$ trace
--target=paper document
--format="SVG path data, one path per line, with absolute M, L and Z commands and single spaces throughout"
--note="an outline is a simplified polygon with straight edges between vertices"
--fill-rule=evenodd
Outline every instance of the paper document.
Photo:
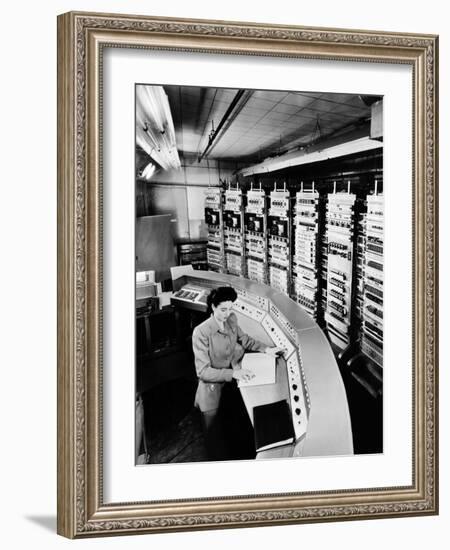
M 252 372 L 256 376 L 248 381 L 241 380 L 237 383 L 239 387 L 246 387 L 271 384 L 275 383 L 276 379 L 276 358 L 264 353 L 246 353 L 243 358 L 241 364 L 243 368 Z

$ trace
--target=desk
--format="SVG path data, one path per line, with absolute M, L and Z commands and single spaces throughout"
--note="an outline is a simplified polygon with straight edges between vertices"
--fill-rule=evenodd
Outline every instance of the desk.
M 145 334 L 145 340 L 137 342 L 137 358 L 140 359 L 144 356 L 148 358 L 153 357 L 168 350 L 174 350 L 177 346 L 179 341 L 179 337 L 177 329 L 178 325 L 176 321 L 176 310 L 171 306 L 166 306 L 161 309 L 152 309 L 143 305 L 141 300 L 139 309 L 136 301 L 137 306 L 136 313 L 136 321 L 143 323 Z M 137 330 L 137 339 L 139 334 Z
M 333 456 L 353 454 L 353 444 L 350 418 L 345 388 L 334 355 L 326 338 L 321 329 L 304 309 L 288 297 L 266 285 L 230 275 L 212 272 L 197 271 L 182 277 L 174 282 L 174 291 L 188 284 L 207 287 L 229 285 L 236 289 L 242 307 L 237 307 L 235 311 L 239 324 L 244 332 L 270 346 L 277 343 L 277 338 L 283 338 L 288 341 L 291 350 L 286 358 L 289 362 L 294 355 L 298 355 L 301 362 L 301 371 L 304 376 L 303 385 L 307 392 L 309 407 L 306 432 L 296 439 L 295 444 L 283 446 L 259 453 L 257 458 L 293 456 Z M 251 420 L 253 421 L 253 407 L 287 398 L 292 408 L 293 369 L 287 365 L 285 358 L 278 358 L 277 363 L 277 379 L 274 385 L 242 388 L 241 393 Z M 268 320 L 277 330 L 272 333 L 267 327 Z M 245 310 L 246 304 L 254 313 Z M 191 306 L 187 302 L 185 308 Z
M 136 302 L 137 307 L 136 312 L 136 391 L 143 392 L 162 383 L 179 378 L 193 377 L 196 373 L 186 368 L 186 364 L 192 363 L 183 343 L 180 332 L 179 311 L 172 306 L 166 306 L 161 309 L 151 310 L 142 299 Z

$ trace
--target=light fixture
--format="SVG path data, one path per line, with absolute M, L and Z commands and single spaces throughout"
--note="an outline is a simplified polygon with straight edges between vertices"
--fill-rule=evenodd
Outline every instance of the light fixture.
M 175 131 L 168 98 L 162 86 L 138 86 L 136 92 L 136 140 L 138 145 L 160 166 L 165 170 L 176 169 L 180 169 L 181 165 L 176 144 Z
M 149 181 L 155 172 L 156 168 L 156 166 L 151 162 L 149 162 L 142 172 L 141 177 L 146 180 Z
M 274 158 L 268 158 L 257 164 L 239 170 L 237 174 L 244 177 L 251 176 L 262 173 L 266 173 L 284 169 L 305 164 L 327 160 L 356 153 L 380 148 L 383 144 L 373 139 L 366 136 L 349 141 L 346 141 L 337 139 L 324 143 L 300 150 L 289 152 Z

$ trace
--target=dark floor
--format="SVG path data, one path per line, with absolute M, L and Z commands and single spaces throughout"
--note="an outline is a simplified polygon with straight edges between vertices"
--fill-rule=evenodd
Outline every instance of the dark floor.
M 204 461 L 208 460 L 206 449 L 198 412 L 196 409 L 191 409 L 184 418 L 177 423 L 173 423 L 166 431 L 157 433 L 153 435 L 149 434 L 148 445 L 150 452 L 150 458 L 149 463 L 175 463 Z
M 255 455 L 253 428 L 238 389 L 225 388 L 222 395 L 226 397 L 222 402 L 215 425 L 214 436 L 214 443 L 210 439 L 210 448 L 221 449 L 219 454 L 208 455 L 202 424 L 200 411 L 193 406 L 197 382 L 183 379 L 177 379 L 151 389 L 143 394 L 147 445 L 149 453 L 149 463 L 171 463 L 194 462 L 214 460 L 228 460 L 253 459 Z
M 148 391 L 143 394 L 145 413 L 147 444 L 150 456 L 150 463 L 191 462 L 208 460 L 201 424 L 200 412 L 193 406 L 196 383 L 182 379 L 178 379 L 161 385 Z M 153 413 L 158 410 L 158 414 Z

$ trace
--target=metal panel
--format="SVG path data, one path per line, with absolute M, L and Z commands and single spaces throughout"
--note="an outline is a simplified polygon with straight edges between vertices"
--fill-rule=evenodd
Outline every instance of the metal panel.
M 205 193 L 207 188 L 203 187 L 187 187 L 187 194 L 188 214 L 189 222 L 189 231 L 190 239 L 193 240 L 207 239 L 207 228 L 205 223 L 204 214 Z
M 183 186 L 161 185 L 149 186 L 149 195 L 150 213 L 154 215 L 166 214 L 170 214 L 170 218 L 174 220 L 173 237 L 177 240 L 183 240 L 189 238 L 189 232 L 188 211 L 186 193 L 186 188 Z
M 155 270 L 155 281 L 161 281 L 170 278 L 170 267 L 176 265 L 174 243 L 172 233 L 171 215 L 156 215 L 137 218 L 136 223 L 136 271 L 151 270 Z

